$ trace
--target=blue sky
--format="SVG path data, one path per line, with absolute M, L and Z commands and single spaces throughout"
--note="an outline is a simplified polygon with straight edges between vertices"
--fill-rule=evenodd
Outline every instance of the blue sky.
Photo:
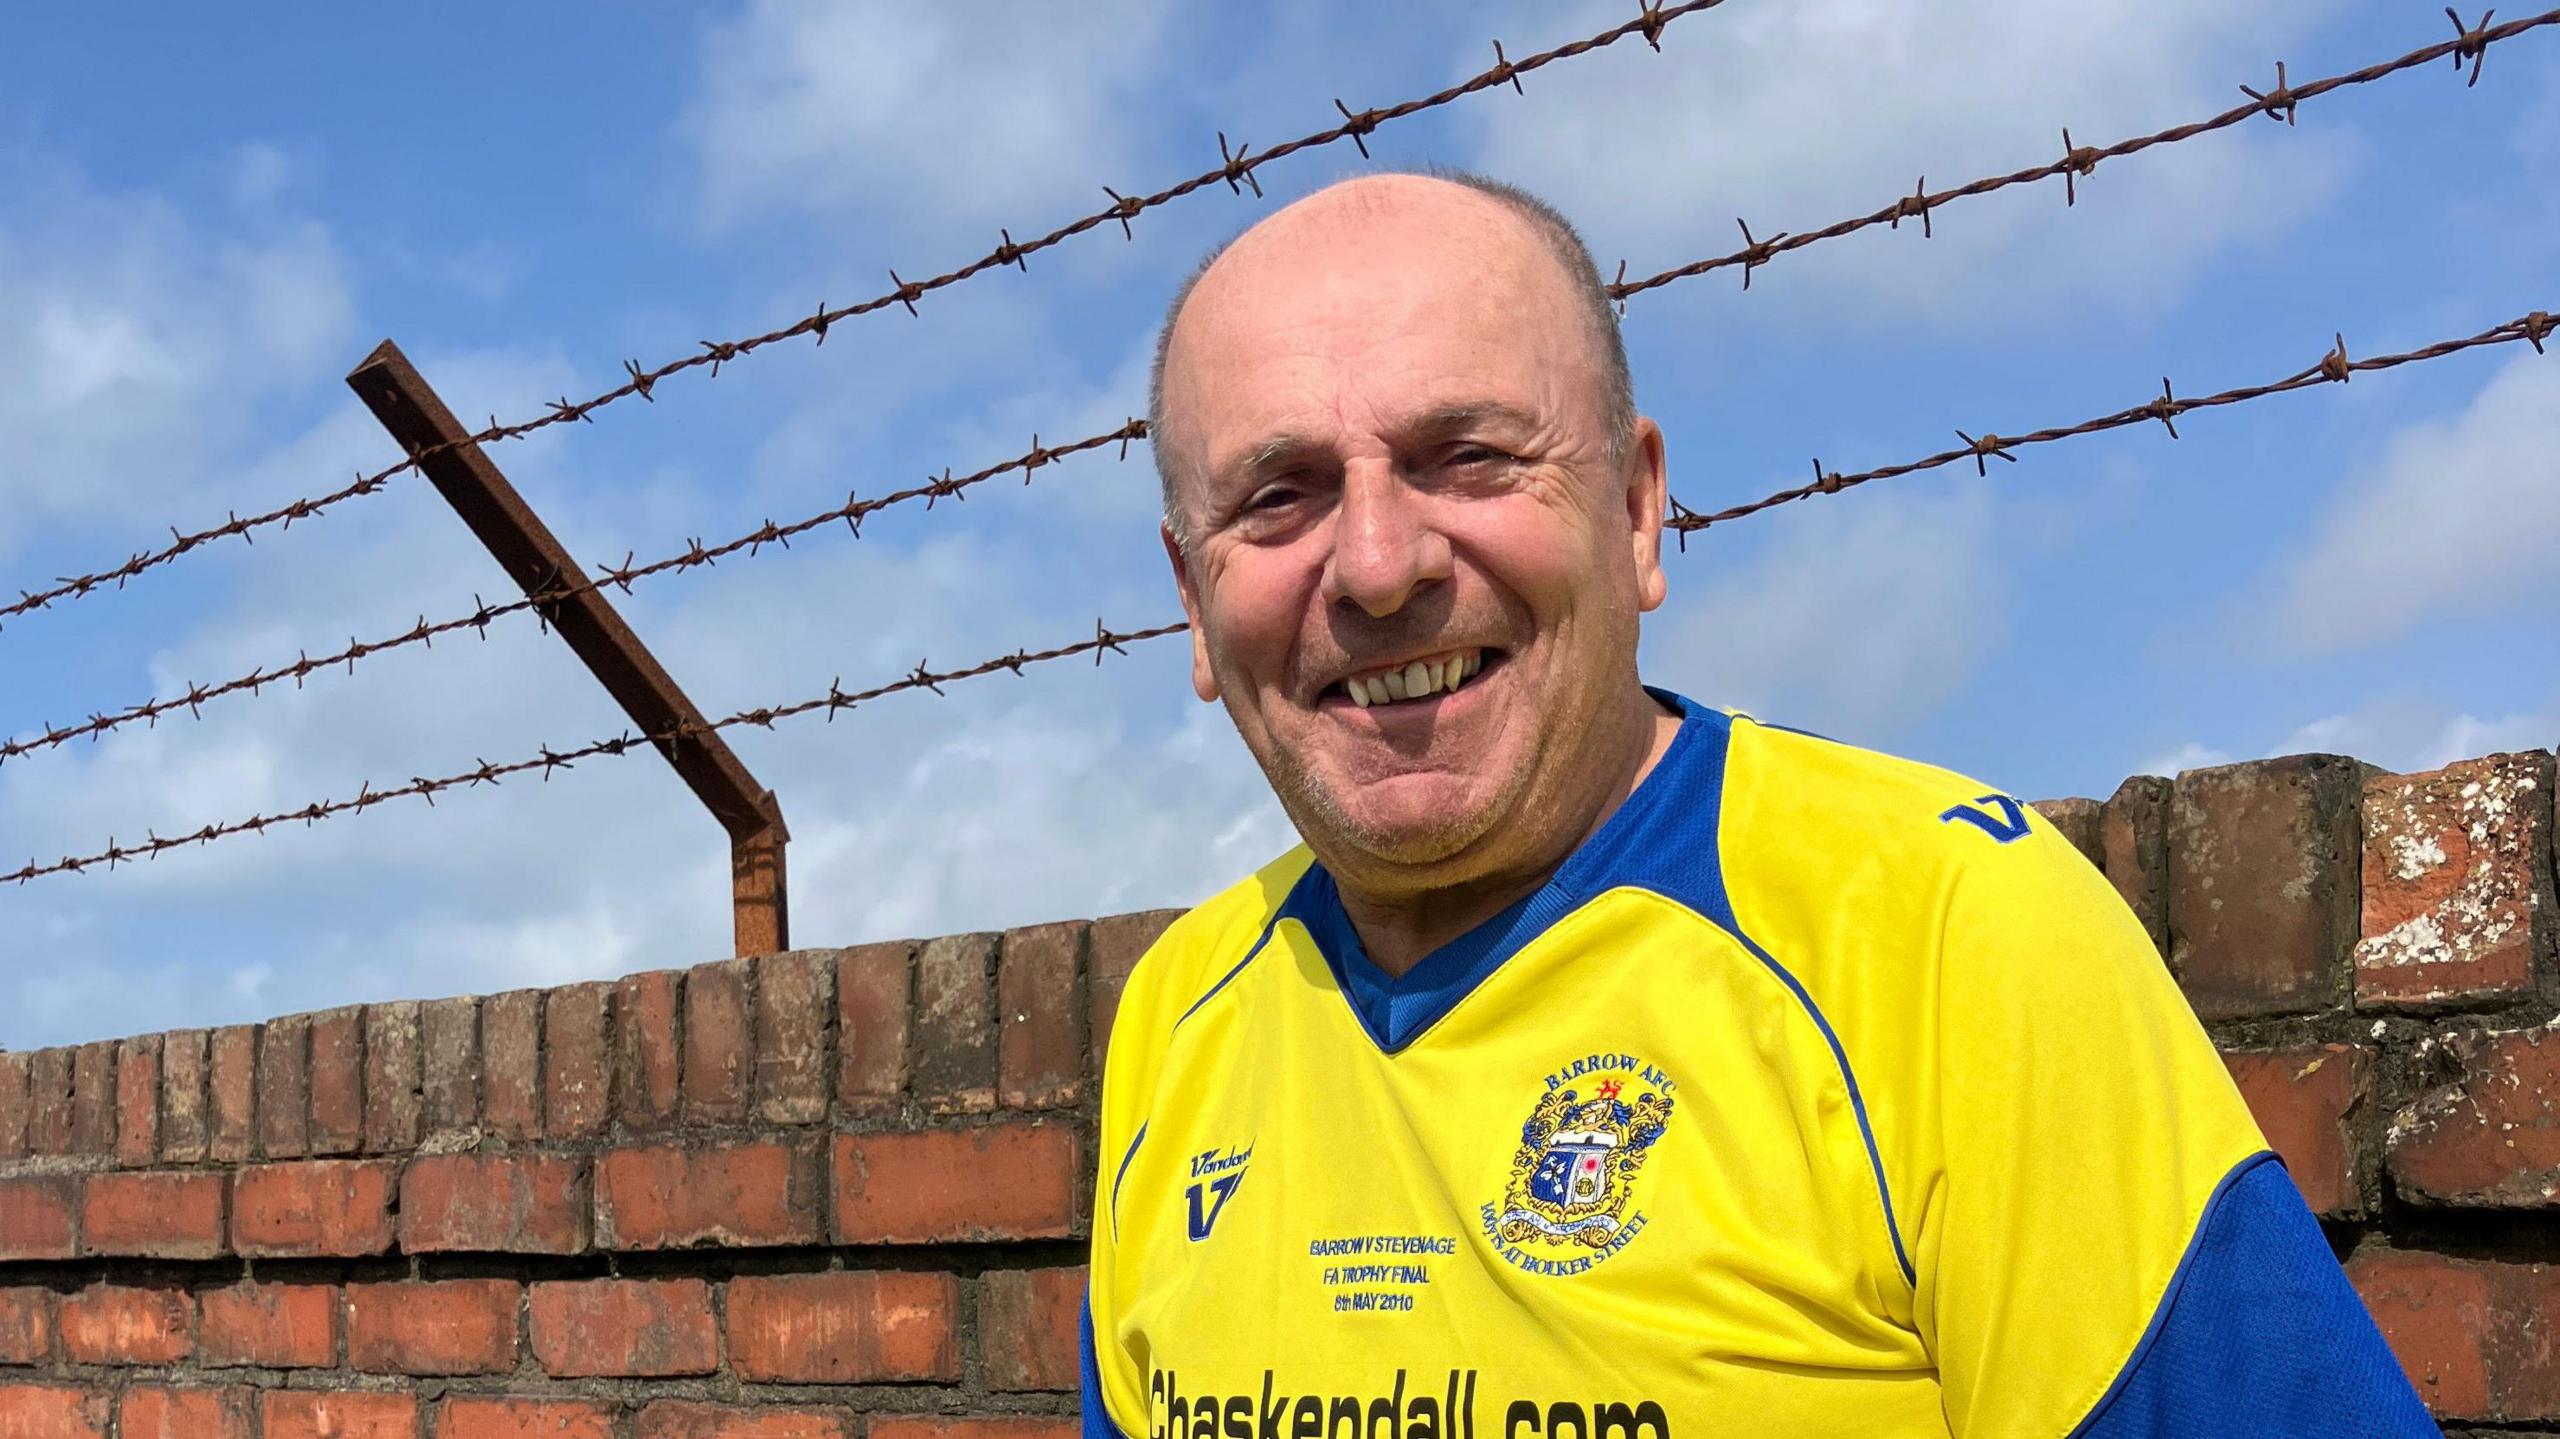
M 165 532 L 333 488 L 392 452 L 340 378 L 382 336 L 395 337 L 463 415 L 520 419 L 649 364 L 928 272 L 1215 162 L 1215 131 L 1265 145 L 1478 69 L 1615 23 L 1622 5 L 1192 7 L 1113 0 L 1083 7 L 447 7 L 312 15 L 245 44 L 235 20 L 174 5 L 152 19 L 66 6 L 18 16 L 0 78 L 0 591 L 107 564 Z M 1646 643 L 1654 682 L 2041 795 L 2106 794 L 2125 774 L 2314 748 L 2412 769 L 2560 734 L 2550 546 L 2560 539 L 2560 359 L 2478 353 L 2182 422 L 2048 447 L 1981 480 L 1963 466 L 1781 510 L 1692 540 Z M 1668 432 L 1675 493 L 1705 509 L 1797 482 L 1811 457 L 1852 470 L 2141 402 L 2166 372 L 2193 394 L 2305 367 L 2340 329 L 2356 354 L 2407 348 L 2560 302 L 2560 35 L 2542 31 L 2494 51 L 2477 90 L 2434 68 L 2098 171 L 2073 209 L 2039 186 L 1939 211 L 1935 239 L 1878 231 L 1670 289 L 1634 300 L 1625 319 L 1643 404 Z M 1374 134 L 1380 164 L 1475 166 L 1548 194 L 1634 274 L 1729 250 L 1737 232 L 1811 228 L 1909 190 L 2014 167 L 2216 110 L 2286 59 L 2299 80 L 2440 39 L 2441 13 L 2402 2 L 1736 0 L 1671 26 L 1660 55 L 1633 41 Z M 642 756 L 0 892 L 0 1044 L 16 1047 L 379 999 L 545 984 L 726 955 L 723 838 L 670 772 Z M 1364 168 L 1347 145 L 1273 163 L 1260 201 L 1212 190 L 955 288 L 836 329 L 493 453 L 580 557 L 668 550 L 1113 425 L 1139 408 L 1151 329 L 1172 286 L 1206 246 L 1301 192 Z M 1287 843 L 1287 830 L 1220 714 L 1190 699 L 1179 640 L 1098 668 L 1069 663 L 735 738 L 791 819 L 795 940 L 831 944 L 1194 902 Z M 624 611 L 712 714 L 1076 638 L 1097 615 L 1131 628 L 1173 615 L 1143 456 L 1104 453 L 772 553 L 643 586 Z M 0 766 L 0 855 L 47 857 L 612 734 L 624 721 L 558 644 L 526 623 Z M 0 628 L 0 732 L 14 733 L 466 609 L 507 582 L 415 478 L 287 532 L 206 550 L 129 587 Z

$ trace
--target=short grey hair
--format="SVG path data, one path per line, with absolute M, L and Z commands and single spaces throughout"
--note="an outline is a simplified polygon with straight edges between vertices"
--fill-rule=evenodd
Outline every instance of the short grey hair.
M 1517 186 L 1469 171 L 1435 166 L 1415 171 L 1381 170 L 1380 174 L 1417 174 L 1447 182 L 1487 197 L 1527 223 L 1561 267 L 1576 293 L 1601 354 L 1610 426 L 1608 453 L 1613 464 L 1623 461 L 1638 421 L 1632 376 L 1614 298 L 1586 242 L 1569 220 L 1552 204 Z M 1166 527 L 1187 547 L 1190 536 L 1178 502 L 1176 477 L 1167 446 L 1166 373 L 1170 341 L 1177 320 L 1205 274 L 1252 226 L 1211 248 L 1181 284 L 1166 311 L 1157 337 L 1151 370 L 1148 415 L 1150 447 L 1159 478 Z

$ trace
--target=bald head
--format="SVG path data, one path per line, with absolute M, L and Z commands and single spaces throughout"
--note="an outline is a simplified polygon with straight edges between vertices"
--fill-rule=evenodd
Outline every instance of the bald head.
M 1184 428 L 1187 374 L 1179 373 L 1203 343 L 1259 341 L 1251 321 L 1306 298 L 1311 288 L 1351 298 L 1379 281 L 1467 286 L 1491 309 L 1563 306 L 1576 316 L 1584 350 L 1575 359 L 1605 416 L 1611 457 L 1621 457 L 1637 423 L 1631 376 L 1608 290 L 1588 249 L 1570 223 L 1554 207 L 1516 187 L 1462 171 L 1382 174 L 1342 181 L 1294 202 L 1212 251 L 1178 291 L 1160 331 L 1151 376 L 1149 426 L 1168 528 L 1187 543 L 1194 529 L 1183 497 L 1185 476 L 1207 461 L 1191 453 L 1200 437 Z M 1282 312 L 1268 329 L 1285 344 L 1290 318 Z

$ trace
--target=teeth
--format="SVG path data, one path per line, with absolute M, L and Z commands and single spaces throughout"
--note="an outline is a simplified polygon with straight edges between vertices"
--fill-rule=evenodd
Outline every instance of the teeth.
M 1440 660 L 1414 660 L 1402 668 L 1366 678 L 1355 677 L 1343 681 L 1344 691 L 1361 708 L 1423 698 L 1445 691 L 1453 691 L 1481 670 L 1484 664 L 1481 650 L 1460 651 Z

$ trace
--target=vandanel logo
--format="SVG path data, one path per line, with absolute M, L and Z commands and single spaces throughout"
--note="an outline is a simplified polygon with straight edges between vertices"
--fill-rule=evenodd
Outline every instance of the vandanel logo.
M 1546 1089 L 1524 1123 L 1501 1200 L 1481 1206 L 1482 1228 L 1504 1260 L 1531 1273 L 1560 1276 L 1581 1273 L 1621 1251 L 1643 1230 L 1648 1218 L 1634 1203 L 1636 1181 L 1654 1144 L 1665 1134 L 1674 1110 L 1674 1082 L 1657 1067 L 1627 1054 L 1579 1058 L 1547 1077 Z

